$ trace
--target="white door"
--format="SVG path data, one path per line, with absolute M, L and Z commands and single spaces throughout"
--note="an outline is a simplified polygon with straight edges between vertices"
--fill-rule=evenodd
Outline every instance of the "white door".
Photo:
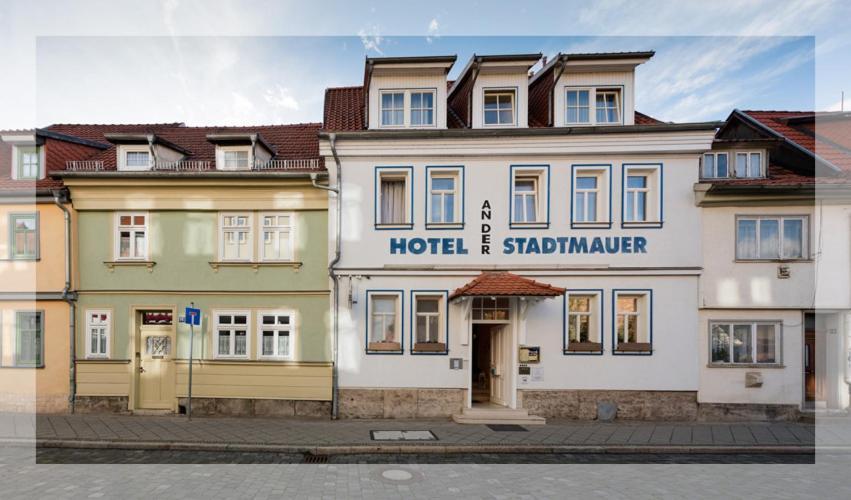
M 490 401 L 493 403 L 506 406 L 505 389 L 507 382 L 507 374 L 505 370 L 506 349 L 505 346 L 507 334 L 507 329 L 505 326 L 493 327 L 490 334 L 491 339 L 490 351 L 491 355 L 490 364 L 491 368 L 490 387 Z

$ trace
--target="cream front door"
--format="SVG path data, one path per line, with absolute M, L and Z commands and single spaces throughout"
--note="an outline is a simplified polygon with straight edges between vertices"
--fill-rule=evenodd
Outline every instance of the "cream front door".
M 140 326 L 140 351 L 138 384 L 138 409 L 173 409 L 175 384 L 174 375 L 174 331 L 172 326 Z
M 490 402 L 504 406 L 508 403 L 505 399 L 505 386 L 506 382 L 505 363 L 505 342 L 507 333 L 505 326 L 496 326 L 491 329 L 490 350 L 491 356 L 490 363 L 491 369 Z

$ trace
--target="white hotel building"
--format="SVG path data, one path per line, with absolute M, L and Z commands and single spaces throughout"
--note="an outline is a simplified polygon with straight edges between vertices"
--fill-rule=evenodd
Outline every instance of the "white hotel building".
M 717 250 L 709 248 L 698 190 L 704 153 L 710 150 L 720 123 L 663 123 L 635 111 L 635 71 L 653 52 L 591 54 L 560 54 L 531 75 L 542 54 L 473 56 L 455 81 L 446 81 L 456 57 L 368 58 L 362 86 L 327 89 L 320 147 L 332 183 L 339 181 L 341 203 L 330 193 L 332 252 L 332 275 L 337 285 L 336 332 L 337 408 L 340 418 L 393 418 L 447 416 L 466 422 L 497 420 L 533 423 L 556 417 L 592 419 L 614 404 L 619 419 L 692 419 L 759 412 L 770 418 L 791 418 L 802 407 L 801 330 L 781 333 L 776 321 L 791 321 L 795 314 L 713 314 L 701 279 Z M 768 327 L 755 326 L 761 349 L 747 365 L 710 359 L 709 323 L 723 318 L 734 331 L 737 318 L 770 324 L 779 334 L 768 343 Z M 734 229 L 717 217 L 710 228 L 734 235 Z M 756 386 L 765 359 L 781 380 L 765 374 Z

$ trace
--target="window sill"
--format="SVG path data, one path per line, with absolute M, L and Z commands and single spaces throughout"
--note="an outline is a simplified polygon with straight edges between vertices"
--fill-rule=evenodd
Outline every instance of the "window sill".
M 567 344 L 569 345 L 564 350 L 565 353 L 602 353 L 603 348 L 602 343 L 590 342 L 575 342 Z
M 78 359 L 77 358 L 76 363 L 89 363 L 112 364 L 126 364 L 130 363 L 130 359 L 119 359 L 103 358 L 86 357 L 88 358 Z
M 636 342 L 634 343 L 625 343 L 619 344 L 614 348 L 613 354 L 652 354 L 652 345 L 649 343 L 640 343 Z
M 812 263 L 815 261 L 811 259 L 734 259 L 734 263 L 769 263 L 780 264 L 801 263 L 803 264 L 808 263 Z
M 509 226 L 510 229 L 549 229 L 549 222 L 534 222 L 530 223 L 516 222 L 511 222 Z
M 648 221 L 644 222 L 621 222 L 621 228 L 629 229 L 630 228 L 659 228 L 663 227 L 663 221 Z
M 8 366 L 4 365 L 0 366 L 0 369 L 44 369 L 45 365 L 43 364 L 41 365 L 10 365 Z
M 402 354 L 402 349 L 401 344 L 398 342 L 370 342 L 367 346 L 367 353 L 393 353 Z
M 152 272 L 153 267 L 157 264 L 153 261 L 137 260 L 122 260 L 118 261 L 107 261 L 103 262 L 103 263 L 111 273 L 114 271 L 115 267 L 146 267 L 148 272 Z
M 405 223 L 403 224 L 375 224 L 374 227 L 377 230 L 412 230 L 414 225 L 411 223 Z
M 445 343 L 417 343 L 413 345 L 412 354 L 444 354 L 448 353 Z
M 457 230 L 464 229 L 464 223 L 427 223 L 425 227 L 427 231 L 428 230 Z
M 723 368 L 756 369 L 783 369 L 787 367 L 781 363 L 709 363 L 705 366 L 708 368 Z
M 10 258 L 4 258 L 0 259 L 0 262 L 39 262 L 41 259 L 38 257 L 12 257 Z
M 612 225 L 612 221 L 605 221 L 601 222 L 571 222 L 571 229 L 611 229 Z
M 302 262 L 294 261 L 276 261 L 254 262 L 232 261 L 216 261 L 208 263 L 214 272 L 218 272 L 221 267 L 250 267 L 256 274 L 260 267 L 286 267 L 293 268 L 295 272 L 299 271 L 303 264 Z

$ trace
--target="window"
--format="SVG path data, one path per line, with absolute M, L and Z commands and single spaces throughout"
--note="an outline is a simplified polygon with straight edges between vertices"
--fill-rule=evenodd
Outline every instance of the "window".
M 602 352 L 601 329 L 601 302 L 602 292 L 594 292 L 580 291 L 572 292 L 568 291 L 566 298 L 566 312 L 567 330 L 565 350 L 569 352 Z
M 757 178 L 763 176 L 762 161 L 762 154 L 759 152 L 736 152 L 735 155 L 736 160 L 735 169 L 735 176 L 738 178 Z
M 808 258 L 808 245 L 807 241 L 808 223 L 808 216 L 741 216 L 737 218 L 736 241 L 736 258 L 740 260 L 798 260 Z
M 484 93 L 484 125 L 494 125 L 499 126 L 514 125 L 514 108 L 515 92 L 512 90 L 486 90 Z
M 235 312 L 220 312 L 215 314 L 215 337 L 214 341 L 215 351 L 215 356 L 219 358 L 248 358 L 248 319 L 249 313 L 246 311 L 237 311 Z
M 742 322 L 710 322 L 710 364 L 780 364 L 780 322 L 756 322 L 744 321 Z
M 603 227 L 608 228 L 610 224 L 609 176 L 611 167 L 607 165 L 582 166 L 574 165 L 572 183 L 572 200 L 571 227 Z
M 18 180 L 35 180 L 41 178 L 40 151 L 38 146 L 14 146 L 14 157 L 16 168 L 14 171 L 14 178 Z
M 595 95 L 596 123 L 620 123 L 619 92 L 615 90 L 597 90 Z
M 504 323 L 509 321 L 510 317 L 510 300 L 506 297 L 474 297 L 472 305 L 472 320 L 479 322 L 493 322 Z
M 701 176 L 703 178 L 727 178 L 729 174 L 728 167 L 728 153 L 706 153 L 703 157 Z
M 437 294 L 412 292 L 413 316 L 414 316 L 412 338 L 413 352 L 445 353 L 447 349 L 446 336 L 446 312 L 445 308 L 446 298 L 446 293 Z
M 429 188 L 427 203 L 428 215 L 427 224 L 432 225 L 446 225 L 459 224 L 463 221 L 461 193 L 462 189 L 461 168 L 446 170 L 440 168 L 427 167 Z
M 86 310 L 86 358 L 108 358 L 110 354 L 110 312 L 106 310 Z
M 410 125 L 415 126 L 425 126 L 434 125 L 434 99 L 435 95 L 433 91 L 423 92 L 410 92 Z
M 548 223 L 548 202 L 547 198 L 549 177 L 549 167 L 537 168 L 511 166 L 511 196 L 510 219 L 511 227 L 546 227 Z
M 566 97 L 567 113 L 566 120 L 567 124 L 590 123 L 590 102 L 589 98 L 590 90 L 566 90 Z
M 410 179 L 413 168 L 400 169 L 377 167 L 376 172 L 377 183 L 376 188 L 377 197 L 376 216 L 376 225 L 385 226 L 402 226 L 409 229 L 412 225 L 411 212 L 408 208 L 412 200 Z
M 614 309 L 614 334 L 614 351 L 621 353 L 651 352 L 651 325 L 652 296 L 650 291 L 614 291 L 613 295 Z
M 226 261 L 251 261 L 253 254 L 253 247 L 251 222 L 252 218 L 250 213 L 225 213 L 221 215 L 221 248 L 220 252 L 221 260 Z
M 662 165 L 631 165 L 623 164 L 623 206 L 622 210 L 623 218 L 622 227 L 661 227 L 662 221 L 662 200 L 661 185 Z
M 10 214 L 10 241 L 11 259 L 29 260 L 38 258 L 39 246 L 39 232 L 38 215 L 34 213 L 32 214 Z
M 125 158 L 125 166 L 129 168 L 148 168 L 150 165 L 150 153 L 147 151 L 127 151 Z
M 249 150 L 223 150 L 224 165 L 224 169 L 231 170 L 244 170 L 249 168 Z
M 289 261 L 293 259 L 292 215 L 287 214 L 262 214 L 263 228 L 262 260 L 267 261 Z
M 43 366 L 43 355 L 44 351 L 43 338 L 43 313 L 39 311 L 33 312 L 24 312 L 20 311 L 16 313 L 16 339 L 15 366 L 32 367 L 39 367 Z
M 402 329 L 401 322 L 401 293 L 368 292 L 368 341 L 367 350 L 372 351 L 396 351 L 401 352 Z
M 141 213 L 117 213 L 116 246 L 116 259 L 123 260 L 143 260 L 147 258 L 147 250 L 148 246 L 147 237 L 148 232 L 147 227 L 147 214 Z
M 274 311 L 272 312 L 262 312 L 258 314 L 258 326 L 260 342 L 259 347 L 259 358 L 292 359 L 292 322 L 293 318 L 292 313 L 280 311 Z
M 385 92 L 381 94 L 381 126 L 404 126 L 404 102 L 405 92 Z

